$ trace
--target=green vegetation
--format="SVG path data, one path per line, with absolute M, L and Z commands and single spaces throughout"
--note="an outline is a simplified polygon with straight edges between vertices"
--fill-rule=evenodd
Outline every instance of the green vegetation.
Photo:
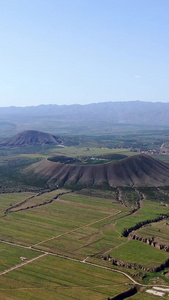
M 145 226 L 137 231 L 137 235 L 141 236 L 139 237 L 153 238 L 154 241 L 157 242 L 162 245 L 168 245 L 169 247 L 169 224 L 168 220 L 164 220 L 156 223 L 152 223 L 150 227 L 150 225 Z
M 25 190 L 28 186 L 30 188 L 31 184 L 34 188 L 40 186 L 41 186 L 37 179 L 36 185 L 25 177 L 23 176 L 21 171 L 25 168 L 31 164 L 36 162 L 40 160 L 37 158 L 17 157 L 13 158 L 11 157 L 4 159 L 0 159 L 0 185 L 2 190 L 15 190 L 17 191 L 24 188 Z
M 163 190 L 167 192 L 167 189 L 169 188 L 160 188 L 160 190 L 153 188 L 147 188 L 143 187 L 145 188 L 140 188 L 140 192 L 141 191 L 145 194 L 146 198 L 150 200 L 151 201 L 155 202 L 168 203 L 169 205 L 169 198 L 167 194 L 163 193 Z
M 50 203 L 51 202 L 55 200 L 60 193 L 68 192 L 69 191 L 65 190 L 58 189 L 53 191 L 44 193 L 36 194 L 32 196 L 27 198 L 25 202 L 25 200 L 23 200 L 19 203 L 16 204 L 18 205 L 11 205 L 11 207 L 9 207 L 8 211 L 13 212 L 35 207 L 40 206 L 44 204 Z
M 9 213 L 4 217 L 0 219 L 0 226 L 4 229 L 0 234 L 0 238 L 7 241 L 15 242 L 30 246 L 32 244 L 34 244 L 60 234 L 64 234 L 72 230 L 77 229 L 80 227 L 86 226 L 91 223 L 96 222 L 106 217 L 117 214 L 119 210 L 119 205 L 117 204 L 112 205 L 110 200 L 106 200 L 103 202 L 99 199 L 93 202 L 91 198 L 87 199 L 85 204 L 85 198 L 76 197 L 65 195 L 63 200 L 61 199 L 57 199 L 50 204 L 38 207 L 28 210 L 21 211 L 16 213 Z M 47 198 L 49 199 L 57 193 L 52 191 L 52 195 L 49 193 L 38 196 L 37 199 L 38 202 L 44 202 Z M 35 227 L 38 232 L 38 237 L 35 233 Z M 29 200 L 36 202 L 36 198 L 34 198 Z M 111 222 L 108 218 L 107 223 Z M 69 248 L 69 239 L 67 244 Z M 16 193 L 14 197 L 16 200 Z M 17 199 L 16 202 L 20 202 Z M 59 190 L 56 191 L 59 193 Z M 20 193 L 19 196 L 20 201 Z M 90 239 L 90 233 L 89 236 Z
M 169 285 L 169 279 L 163 272 L 168 272 L 168 268 L 160 272 L 154 273 L 139 269 L 139 264 L 151 269 L 159 266 L 169 259 L 169 253 L 137 240 L 132 240 L 122 236 L 123 232 L 141 222 L 155 219 L 162 215 L 169 215 L 169 187 L 152 188 L 146 187 L 139 188 L 98 186 L 87 188 L 74 184 L 73 191 L 66 189 L 46 190 L 46 181 L 30 172 L 29 176 L 22 170 L 43 158 L 67 164 L 85 165 L 100 164 L 119 160 L 129 156 L 135 155 L 142 151 L 154 149 L 158 151 L 168 135 L 166 130 L 146 131 L 137 128 L 136 132 L 128 130 L 124 133 L 119 124 L 118 130 L 111 135 L 87 136 L 76 136 L 72 137 L 65 135 L 65 147 L 59 147 L 48 145 L 35 147 L 13 148 L 0 148 L 0 225 L 1 229 L 0 236 L 0 273 L 23 263 L 29 263 L 0 276 L 0 298 L 5 300 L 9 299 L 16 300 L 22 299 L 29 300 L 57 299 L 61 300 L 74 299 L 93 299 L 106 300 L 130 288 L 127 284 L 132 283 L 131 279 L 113 271 L 117 269 L 131 276 L 139 283 L 152 284 L 162 284 Z M 168 219 L 152 223 L 134 231 L 137 235 L 143 238 L 153 238 L 158 243 L 169 245 L 169 230 Z M 146 287 L 141 287 L 137 294 L 130 299 L 156 299 L 156 297 L 146 293 Z M 155 153 L 156 157 L 169 162 L 169 156 Z M 125 263 L 123 267 L 113 265 L 112 258 Z M 126 264 L 134 264 L 135 269 L 130 269 Z M 162 299 L 167 299 L 167 294 Z M 33 258 L 38 259 L 29 262 Z
M 165 206 L 159 203 L 146 200 L 142 203 L 142 206 L 140 210 L 134 214 L 132 215 L 127 216 L 125 219 L 119 220 L 116 224 L 116 230 L 118 230 L 121 234 L 126 229 L 135 226 L 137 223 L 142 222 L 147 220 L 151 220 L 155 219 L 161 215 L 165 214 L 163 215 L 169 214 L 169 207 L 165 207 Z
M 23 262 L 26 262 L 31 259 L 39 256 L 39 252 L 34 251 L 27 249 L 22 248 L 11 245 L 0 243 L 0 251 L 1 255 L 0 264 L 0 273 L 5 270 L 10 269 L 10 268 L 20 264 Z
M 7 193 L 0 194 L 0 216 L 3 216 L 6 209 L 12 206 L 13 205 L 17 204 L 17 203 L 25 200 L 31 196 L 32 196 L 35 194 L 31 192 L 23 192 L 21 193 L 13 193 L 5 194 Z
M 33 193 L 21 193 L 1 194 L 0 200 L 1 212 L 0 225 L 2 229 L 0 235 L 0 239 L 6 242 L 10 242 L 29 247 L 32 246 L 34 250 L 30 249 L 21 248 L 14 245 L 1 243 L 2 261 L 1 266 L 1 270 L 5 270 L 22 262 L 20 258 L 25 256 L 26 260 L 42 255 L 46 250 L 49 254 L 15 270 L 1 276 L 0 285 L 0 294 L 2 298 L 9 297 L 12 295 L 13 299 L 45 299 L 48 291 L 48 299 L 61 299 L 66 300 L 68 296 L 77 297 L 82 293 L 82 299 L 106 299 L 115 295 L 127 289 L 124 283 L 131 281 L 122 275 L 103 269 L 99 268 L 80 262 L 65 260 L 64 256 L 82 261 L 85 259 L 90 262 L 99 265 L 122 270 L 140 281 L 144 274 L 144 270 L 139 277 L 139 270 L 132 270 L 122 267 L 113 266 L 111 262 L 105 261 L 103 258 L 108 255 L 125 262 L 137 264 L 149 267 L 155 267 L 165 262 L 169 257 L 167 252 L 161 251 L 138 241 L 129 240 L 121 236 L 121 232 L 127 227 L 135 224 L 140 220 L 148 219 L 167 212 L 169 208 L 157 202 L 144 200 L 139 210 L 133 214 L 129 215 L 135 202 L 126 200 L 127 206 L 122 205 L 117 201 L 116 194 L 116 189 L 112 189 L 105 192 L 106 197 L 104 198 L 104 190 L 97 189 L 88 191 L 90 195 L 83 195 L 81 191 L 77 193 L 63 194 L 60 198 L 55 200 L 50 204 L 43 205 L 38 207 L 10 213 L 4 216 L 4 211 L 13 205 L 21 203 L 20 207 L 21 209 L 38 203 L 39 204 L 54 198 L 57 194 L 69 192 L 66 190 L 57 190 L 37 195 Z M 137 194 L 133 189 L 122 189 L 123 197 L 135 199 Z M 58 258 L 50 254 L 60 254 L 64 258 Z M 66 289 L 62 286 L 67 285 Z M 23 203 L 27 198 L 27 202 Z
M 124 201 L 124 203 L 128 206 L 130 206 L 135 207 L 140 199 L 138 192 L 136 190 L 129 188 L 125 187 L 127 188 L 122 188 L 120 189 L 121 193 L 122 201 Z
M 60 153 L 70 156 L 75 157 L 83 156 L 87 157 L 104 155 L 109 154 L 120 154 L 128 156 L 130 156 L 138 153 L 133 152 L 130 152 L 130 149 L 113 149 L 102 147 L 98 148 L 100 147 L 75 147 L 71 146 L 73 147 L 60 148 L 59 150 L 59 154 Z M 50 151 L 52 154 L 58 152 L 58 148 L 50 150 Z
M 168 253 L 164 251 L 159 252 L 159 250 L 144 243 L 142 243 L 138 241 L 132 240 L 130 240 L 125 243 L 114 249 L 109 253 L 113 258 L 121 260 L 125 262 L 142 265 L 148 268 L 154 268 L 165 262 L 169 257 Z
M 49 160 L 49 161 L 62 163 L 69 164 L 75 164 L 81 161 L 79 160 L 78 159 L 66 156 L 54 156 L 47 159 Z
M 121 274 L 116 273 L 89 265 L 85 265 L 81 263 L 50 256 L 46 256 L 27 265 L 22 267 L 22 271 L 18 270 L 12 272 L 1 277 L 0 286 L 1 299 L 7 299 L 8 296 L 15 300 L 22 299 L 34 299 L 38 300 L 55 299 L 79 299 L 86 300 L 95 299 L 100 300 L 107 299 L 107 295 L 114 296 L 127 289 L 125 284 L 131 281 Z

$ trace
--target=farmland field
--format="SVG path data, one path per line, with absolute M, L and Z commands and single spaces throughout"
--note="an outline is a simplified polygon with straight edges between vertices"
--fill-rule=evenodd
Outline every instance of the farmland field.
M 38 256 L 39 256 L 39 252 L 30 250 L 31 249 L 27 249 L 8 244 L 5 244 L 1 242 L 0 245 L 1 262 L 0 265 L 0 273 L 7 269 L 19 264 L 23 262 L 21 261 L 26 261 Z
M 113 296 L 127 289 L 126 284 L 131 281 L 121 274 L 116 273 L 103 269 L 77 262 L 59 258 L 49 255 L 51 256 L 45 256 L 33 262 L 22 267 L 22 268 L 2 276 L 0 282 L 0 289 L 1 299 L 19 299 L 62 299 L 98 299 L 98 300 L 107 299 L 107 295 Z
M 119 239 L 118 235 L 114 231 L 114 239 L 110 238 L 113 230 L 112 219 L 122 212 L 120 210 L 121 206 L 117 203 L 112 203 L 112 199 L 101 199 L 93 196 L 93 198 L 76 194 L 67 194 L 47 205 L 17 212 L 11 212 L 4 216 L 3 214 L 6 208 L 10 205 L 21 203 L 21 207 L 24 208 L 22 201 L 28 198 L 28 204 L 30 196 L 34 195 L 34 198 L 30 198 L 30 202 L 35 201 L 36 197 L 38 202 L 43 201 L 54 196 L 60 192 L 68 192 L 65 190 L 58 190 L 50 193 L 43 194 L 38 196 L 30 193 L 17 193 L 7 194 L 1 198 L 2 204 L 0 223 L 2 229 L 0 237 L 1 239 L 1 271 L 7 270 L 22 263 L 21 258 L 23 257 L 28 264 L 1 275 L 0 293 L 4 300 L 12 295 L 13 299 L 32 299 L 32 294 L 34 299 L 45 299 L 47 293 L 49 299 L 66 299 L 67 297 L 78 298 L 81 293 L 83 294 L 82 299 L 105 299 L 105 295 L 114 295 L 126 289 L 125 283 L 130 282 L 129 279 L 120 274 L 115 274 L 110 271 L 88 265 L 82 266 L 82 261 L 88 255 L 93 255 L 101 251 L 103 252 L 117 243 Z M 51 256 L 52 253 L 61 254 L 66 257 L 75 257 L 78 261 L 69 261 L 59 258 Z M 37 257 L 36 261 L 29 262 L 33 257 Z M 67 270 L 65 274 L 65 267 Z
M 114 249 L 110 252 L 111 257 L 117 258 L 121 260 L 126 262 L 133 263 L 133 264 L 139 262 L 140 265 L 144 266 L 149 268 L 156 267 L 165 262 L 169 257 L 168 253 L 162 250 L 159 256 L 159 250 L 148 245 L 134 240 L 130 240 L 125 243 Z
M 116 196 L 116 190 L 108 191 L 102 191 L 98 189 L 88 191 L 89 195 L 85 195 L 87 190 L 76 193 L 69 190 L 59 189 L 54 191 L 37 194 L 32 192 L 8 193 L 0 195 L 1 214 L 0 221 L 1 232 L 0 237 L 0 251 L 1 255 L 0 266 L 2 272 L 7 270 L 7 274 L 2 274 L 0 280 L 0 294 L 2 299 L 43 299 L 80 299 L 106 299 L 129 289 L 125 284 L 133 282 L 123 274 L 116 273 L 112 270 L 121 271 L 140 281 L 139 271 L 115 266 L 104 257 L 111 257 L 129 263 L 139 264 L 148 267 L 157 267 L 169 259 L 169 253 L 156 249 L 138 241 L 129 240 L 121 235 L 125 228 L 131 227 L 139 222 L 164 214 L 169 213 L 169 208 L 156 201 L 146 199 L 142 201 L 141 206 L 135 213 L 131 213 L 135 204 L 138 200 L 136 191 L 122 189 L 121 194 L 125 204 L 118 202 Z M 161 222 L 157 222 L 155 228 L 161 226 Z M 53 199 L 51 203 L 45 204 L 49 199 Z M 140 292 L 131 298 L 136 299 Z M 6 208 L 10 208 L 9 212 L 5 214 Z M 140 271 L 143 277 L 146 272 Z M 32 207 L 37 204 L 43 205 Z M 166 277 L 165 282 L 169 280 Z M 155 227 L 154 223 L 151 228 Z

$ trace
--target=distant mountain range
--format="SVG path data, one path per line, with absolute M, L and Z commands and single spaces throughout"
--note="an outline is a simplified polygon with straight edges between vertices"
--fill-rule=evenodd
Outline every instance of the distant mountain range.
M 63 133 L 69 132 L 75 133 L 79 131 L 83 132 L 84 130 L 91 129 L 108 128 L 115 125 L 120 125 L 157 126 L 169 126 L 169 103 L 158 103 L 135 101 L 131 101 L 129 102 L 112 102 L 83 105 L 64 105 L 60 106 L 56 105 L 45 105 L 25 107 L 10 107 L 0 108 L 0 126 L 11 126 L 12 129 L 19 132 L 24 130 L 31 129 L 54 132 L 56 128 Z M 19 130 L 21 126 L 23 130 Z

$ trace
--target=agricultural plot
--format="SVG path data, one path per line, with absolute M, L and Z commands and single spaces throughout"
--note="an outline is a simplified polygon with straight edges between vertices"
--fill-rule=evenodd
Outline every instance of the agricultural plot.
M 23 200 L 16 205 L 12 205 L 10 209 L 10 212 L 14 212 L 31 208 L 38 206 L 44 205 L 48 203 L 50 203 L 50 201 L 54 201 L 57 197 L 60 194 L 64 193 L 68 193 L 68 191 L 63 189 L 63 190 L 60 189 L 49 192 L 34 194 L 34 195 L 29 197 L 25 200 Z
M 148 200 L 148 196 L 141 203 L 133 213 L 133 208 L 139 200 L 138 192 L 134 190 L 122 189 L 121 193 L 124 201 L 118 202 L 116 190 L 106 191 L 106 197 L 102 198 L 104 191 L 96 190 L 85 196 L 81 193 L 74 193 L 63 189 L 37 195 L 33 193 L 22 193 L 0 194 L 1 211 L 0 224 L 1 229 L 0 236 L 0 251 L 2 259 L 0 261 L 0 272 L 14 267 L 14 269 L 0 277 L 0 298 L 5 299 L 55 299 L 97 299 L 104 300 L 130 288 L 125 283 L 132 283 L 132 280 L 114 271 L 119 270 L 131 275 L 138 275 L 139 270 L 129 270 L 125 267 L 114 266 L 108 259 L 104 260 L 106 256 L 129 263 L 144 266 L 148 268 L 158 267 L 169 259 L 169 254 L 139 241 L 131 240 L 121 235 L 126 228 L 134 226 L 139 222 L 156 218 L 163 214 L 169 214 L 169 207 L 160 202 Z M 150 227 L 156 232 L 157 236 L 162 232 L 163 238 L 167 239 L 164 226 L 166 220 L 156 223 L 152 223 Z M 8 207 L 16 206 L 15 204 L 20 204 L 21 211 L 13 211 L 3 214 Z M 15 269 L 17 265 L 22 263 L 22 259 L 25 259 L 25 264 Z M 138 299 L 139 292 L 130 299 Z M 54 200 L 49 204 L 44 204 L 50 199 Z M 148 300 L 149 296 L 145 291 L 144 293 Z M 36 207 L 32 207 L 37 204 L 43 204 Z M 62 195 L 57 198 L 58 193 Z
M 68 208 L 70 213 L 72 210 L 76 214 L 77 207 L 81 217 L 86 224 L 83 223 L 79 226 L 64 233 L 57 235 L 50 239 L 42 241 L 34 246 L 40 249 L 47 251 L 51 251 L 56 253 L 63 254 L 78 258 L 83 259 L 87 256 L 94 255 L 100 253 L 104 253 L 108 249 L 114 247 L 118 243 L 120 243 L 123 238 L 119 237 L 119 234 L 115 232 L 113 228 L 114 218 L 121 214 L 120 205 L 112 203 L 110 199 L 103 200 L 95 198 L 91 199 L 90 197 L 80 197 L 76 195 L 63 195 L 60 201 L 57 202 L 57 205 L 63 204 Z M 89 217 L 91 214 L 92 221 L 90 221 Z
M 122 242 L 123 238 L 119 238 L 118 234 L 113 232 L 113 226 L 105 225 L 101 224 L 100 228 L 95 228 L 91 225 L 72 232 L 68 232 L 68 233 L 61 236 L 55 237 L 54 239 L 46 241 L 36 246 L 36 248 L 41 249 L 47 251 L 52 251 L 52 252 L 66 255 L 77 258 L 82 260 L 89 256 L 96 255 L 101 255 L 103 254 L 113 247 Z M 113 219 L 109 219 L 110 223 Z
M 9 269 L 14 266 L 22 263 L 23 261 L 26 262 L 31 259 L 36 257 L 39 256 L 39 252 L 31 250 L 32 249 L 26 249 L 21 247 L 17 247 L 13 245 L 5 244 L 1 242 L 0 245 L 0 273 L 7 269 Z
M 109 253 L 113 258 L 121 260 L 125 262 L 134 264 L 138 264 L 147 268 L 155 268 L 162 264 L 163 263 L 168 259 L 169 259 L 169 255 L 167 252 L 163 251 L 159 252 L 161 250 L 148 246 L 150 245 L 133 240 L 127 240 L 127 242 L 114 249 Z
M 6 209 L 14 205 L 15 205 L 21 201 L 23 201 L 30 197 L 34 196 L 36 194 L 31 192 L 28 192 L 24 193 L 14 193 L 4 194 L 6 193 L 0 194 L 0 216 L 3 216 Z
M 96 299 L 102 300 L 107 299 L 107 296 L 114 296 L 128 289 L 126 285 L 130 280 L 121 274 L 115 273 L 109 270 L 102 269 L 97 267 L 69 260 L 66 260 L 52 256 L 45 256 L 36 260 L 36 261 L 26 265 L 19 269 L 0 277 L 0 291 L 1 299 L 30 299 L 42 300 L 51 299 L 60 299 L 64 300 L 69 299 L 80 299 L 85 300 Z
M 65 195 L 66 199 L 57 199 L 50 204 L 17 212 L 9 213 L 4 217 L 0 219 L 0 225 L 3 229 L 0 234 L 0 238 L 6 241 L 21 243 L 24 245 L 29 246 L 40 243 L 43 244 L 46 240 L 62 235 L 66 235 L 70 233 L 74 230 L 80 230 L 91 224 L 99 226 L 99 222 L 110 223 L 113 216 L 119 215 L 120 204 L 112 204 L 110 199 L 103 202 L 99 199 L 92 202 L 92 199 L 86 197 L 86 204 L 84 198 L 74 196 Z M 45 194 L 37 197 L 43 202 L 45 198 Z M 52 191 L 52 196 L 54 195 Z

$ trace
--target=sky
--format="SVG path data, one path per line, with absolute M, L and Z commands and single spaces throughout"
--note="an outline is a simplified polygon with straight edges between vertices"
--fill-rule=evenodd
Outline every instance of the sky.
M 169 102 L 169 0 L 163 0 L 0 0 L 0 106 L 25 106 L 45 104 L 83 104 L 114 101 L 132 101 L 136 100 L 158 102 Z

